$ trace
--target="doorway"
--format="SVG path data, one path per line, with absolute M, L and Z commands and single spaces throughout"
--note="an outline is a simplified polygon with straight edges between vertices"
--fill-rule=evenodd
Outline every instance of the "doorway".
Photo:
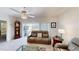
M 4 21 L 0 20 L 0 42 L 2 42 L 6 41 L 6 35 L 7 31 L 6 33 L 7 29 L 7 21 Z

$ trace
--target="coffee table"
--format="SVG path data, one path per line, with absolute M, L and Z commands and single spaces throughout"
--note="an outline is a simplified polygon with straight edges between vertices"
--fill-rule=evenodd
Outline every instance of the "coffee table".
M 23 45 L 19 47 L 16 51 L 46 51 L 46 49 L 44 47 L 34 46 Z

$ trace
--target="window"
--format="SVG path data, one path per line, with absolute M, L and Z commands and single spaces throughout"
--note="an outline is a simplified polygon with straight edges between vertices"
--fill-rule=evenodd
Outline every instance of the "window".
M 32 24 L 32 30 L 39 30 L 39 24 L 38 23 L 34 24 L 36 23 Z
M 29 24 L 24 24 L 25 28 L 24 26 L 24 36 L 29 36 L 30 35 L 32 30 L 44 30 L 49 31 L 50 24 L 46 23 L 27 23 Z
M 47 30 L 48 32 L 49 28 L 49 24 L 45 23 L 43 23 L 40 25 L 41 29 L 42 30 Z

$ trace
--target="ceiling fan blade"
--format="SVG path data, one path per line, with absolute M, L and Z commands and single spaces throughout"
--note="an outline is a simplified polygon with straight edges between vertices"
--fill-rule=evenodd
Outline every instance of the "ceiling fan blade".
M 29 15 L 28 14 L 29 17 L 34 18 L 35 18 L 35 16 Z
M 31 14 L 28 10 L 25 9 L 20 11 L 19 11 L 13 8 L 10 8 L 11 10 L 20 14 L 21 16 L 21 13 L 24 14 L 28 15 L 25 17 L 34 18 L 36 17 L 32 15 Z
M 11 8 L 10 9 L 15 12 L 19 13 L 21 12 L 15 9 Z

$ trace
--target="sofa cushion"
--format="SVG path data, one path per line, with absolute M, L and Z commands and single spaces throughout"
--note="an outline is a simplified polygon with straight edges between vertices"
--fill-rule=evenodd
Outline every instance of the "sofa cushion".
M 37 37 L 36 40 L 41 40 L 43 38 Z
M 37 38 L 35 37 L 30 37 L 29 39 L 33 40 Z
M 49 40 L 49 38 L 42 38 L 42 40 Z

